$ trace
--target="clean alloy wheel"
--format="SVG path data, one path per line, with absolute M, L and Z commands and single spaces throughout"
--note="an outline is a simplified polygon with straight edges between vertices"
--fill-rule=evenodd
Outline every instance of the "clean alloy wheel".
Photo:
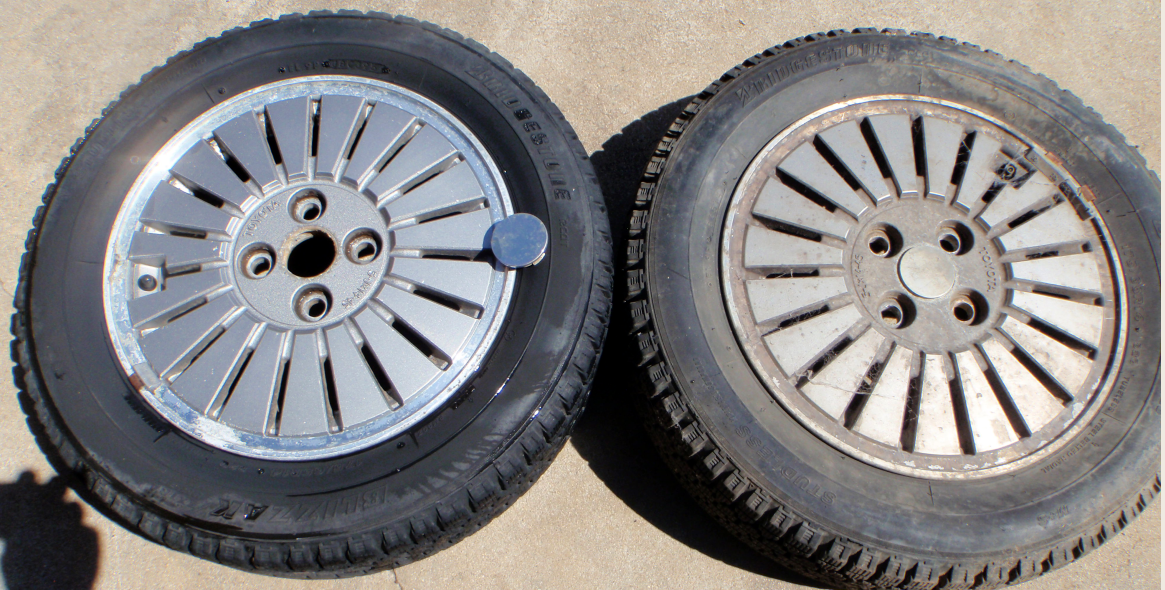
M 288 15 L 206 40 L 147 75 L 101 114 L 64 161 L 35 218 L 22 264 L 13 326 L 17 384 L 28 394 L 30 423 L 58 470 L 74 473 L 82 496 L 128 529 L 173 549 L 246 571 L 301 578 L 353 576 L 399 566 L 449 546 L 488 523 L 534 483 L 565 442 L 586 401 L 609 316 L 612 271 L 608 222 L 585 150 L 550 98 L 503 58 L 453 32 L 407 18 L 346 12 Z
M 221 104 L 181 129 L 146 167 L 125 200 L 107 250 L 104 295 L 110 335 L 125 370 L 147 386 L 146 400 L 175 425 L 208 444 L 245 455 L 287 460 L 334 456 L 387 440 L 423 418 L 460 388 L 492 345 L 508 307 L 516 271 L 488 260 L 487 232 L 514 212 L 497 167 L 471 132 L 437 104 L 400 87 L 343 76 L 313 76 L 259 87 Z

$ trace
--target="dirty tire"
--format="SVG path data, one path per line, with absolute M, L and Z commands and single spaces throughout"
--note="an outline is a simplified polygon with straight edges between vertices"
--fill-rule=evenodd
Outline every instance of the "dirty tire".
M 591 166 L 579 141 L 557 108 L 526 76 L 476 42 L 427 23 L 379 14 L 313 13 L 254 23 L 199 44 L 150 73 L 101 113 L 65 158 L 45 193 L 27 240 L 13 319 L 15 374 L 33 430 L 59 471 L 75 473 L 81 495 L 123 526 L 170 548 L 244 570 L 279 576 L 308 578 L 356 575 L 401 565 L 443 549 L 483 526 L 531 486 L 560 449 L 583 408 L 606 331 L 612 276 L 608 223 Z M 270 413 L 238 421 L 226 437 L 210 435 L 176 419 L 157 378 L 123 370 L 103 312 L 103 255 L 127 193 L 164 144 L 199 116 L 256 88 L 323 75 L 382 89 L 401 104 L 422 104 L 447 136 L 480 139 L 480 161 L 492 161 L 505 177 L 474 172 L 486 195 L 507 192 L 509 213 L 530 213 L 551 230 L 545 257 L 532 266 L 509 270 L 494 261 L 481 235 L 465 233 L 480 244 L 472 252 L 440 250 L 440 264 L 486 265 L 478 274 L 509 286 L 510 303 L 494 316 L 424 283 L 393 292 L 398 299 L 414 291 L 465 322 L 486 317 L 496 331 L 461 381 L 434 393 L 434 402 L 389 436 L 349 437 L 350 447 L 330 447 L 357 420 L 352 398 L 376 408 L 409 408 L 405 381 L 389 375 L 393 358 L 378 356 L 376 341 L 409 342 L 437 367 L 457 366 L 457 357 L 440 359 L 439 335 L 426 334 L 422 315 L 393 334 L 386 311 L 349 320 L 348 332 L 327 333 L 329 355 L 344 347 L 352 353 L 294 380 L 296 354 L 284 366 L 283 386 L 257 392 L 274 395 Z M 316 446 L 307 455 L 287 437 L 290 391 L 326 381 L 331 397 L 303 407 L 327 407 L 332 413 L 303 422 L 332 423 L 301 439 Z M 219 154 L 255 196 L 230 213 L 239 219 L 267 195 L 259 168 L 242 170 L 264 158 L 229 146 Z M 502 201 L 481 198 L 468 205 L 416 217 L 404 226 L 501 214 Z M 143 220 L 155 232 L 149 240 L 198 242 L 208 234 L 183 229 L 193 216 L 171 216 L 172 226 Z M 186 189 L 187 206 L 222 216 L 230 200 L 207 185 Z M 161 297 L 156 284 L 209 273 L 212 263 L 133 282 L 135 297 Z M 292 183 L 292 145 L 286 142 L 268 170 L 269 188 Z M 246 399 L 247 373 L 262 353 L 254 351 L 230 390 L 220 390 L 224 420 L 234 399 Z M 366 104 L 367 124 L 336 157 L 359 158 L 359 141 L 375 136 L 371 102 Z M 380 228 L 398 237 L 357 244 L 372 253 L 398 243 L 405 230 Z M 450 157 L 427 174 L 445 174 L 474 158 Z M 273 320 L 240 350 L 263 345 L 278 323 Z M 211 302 L 168 318 L 174 324 L 198 316 L 220 299 Z M 359 194 L 336 181 L 324 187 L 340 198 Z M 179 359 L 191 368 L 212 355 L 208 352 Z M 231 323 L 217 340 L 202 341 L 212 351 L 230 336 Z M 175 369 L 152 368 L 176 388 Z M 295 215 L 324 219 L 330 211 L 325 208 Z M 147 323 L 162 334 L 172 325 L 164 319 Z M 317 137 L 319 162 L 332 139 Z M 235 446 L 242 440 L 268 441 L 261 447 Z M 297 338 L 281 336 L 282 350 L 289 351 Z M 348 386 L 361 373 L 366 392 Z M 352 302 L 377 289 L 352 290 Z M 203 425 L 208 415 L 185 414 Z M 491 189 L 483 178 L 504 179 Z M 274 272 L 257 262 L 250 271 Z M 207 178 L 194 169 L 191 183 Z M 307 163 L 306 143 L 296 148 Z
M 1080 558 L 1126 527 L 1160 491 L 1159 180 L 1117 131 L 1055 83 L 975 46 L 925 34 L 860 29 L 811 35 L 766 50 L 726 73 L 695 98 L 661 140 L 640 185 L 630 221 L 626 262 L 632 353 L 641 359 L 646 420 L 655 443 L 687 489 L 734 534 L 787 567 L 830 584 L 848 588 L 989 588 L 1026 581 Z M 957 243 L 918 245 L 897 234 L 878 244 L 867 219 L 907 206 L 960 220 L 991 273 L 966 279 L 987 299 L 952 308 L 963 262 L 935 262 L 940 273 L 853 271 L 855 261 L 897 260 L 904 248 L 933 248 L 932 261 L 966 254 Z M 1077 305 L 1114 326 L 1090 345 L 1056 321 L 1017 312 L 1021 301 L 1053 306 Z M 1069 221 L 1058 244 L 1077 226 L 1092 232 L 1077 249 L 1004 241 L 1047 222 L 1047 211 Z M 767 298 L 744 287 L 748 280 L 762 286 L 784 281 L 834 281 L 837 290 L 813 297 L 793 288 Z M 875 281 L 901 289 L 900 301 L 918 308 L 913 326 L 898 307 L 877 318 Z M 897 149 L 869 118 L 909 106 L 932 114 L 903 117 Z M 1095 285 L 1061 288 L 1083 274 L 1029 273 L 1068 260 L 1098 268 Z M 1000 214 L 1032 178 L 1047 186 L 1039 199 Z M 965 330 L 923 330 L 931 306 L 965 325 Z M 893 217 L 905 236 L 942 229 L 914 227 L 922 215 Z M 944 141 L 945 121 L 974 121 L 980 131 L 972 139 L 966 126 Z M 1011 145 L 975 155 L 1000 128 Z M 1026 353 L 1027 336 L 1056 340 Z M 997 404 L 994 423 L 972 403 Z M 898 405 L 878 415 L 897 382 Z M 785 142 L 805 136 L 799 161 Z M 891 434 L 862 417 L 864 412 L 892 425 Z M 1078 388 L 1062 370 L 1079 364 Z

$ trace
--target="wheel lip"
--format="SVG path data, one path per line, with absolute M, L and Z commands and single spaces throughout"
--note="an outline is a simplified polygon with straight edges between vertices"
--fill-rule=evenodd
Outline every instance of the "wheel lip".
M 388 96 L 401 95 L 404 101 L 394 98 L 388 103 L 405 110 L 426 112 L 426 124 L 432 125 L 457 146 L 455 138 L 465 142 L 478 158 L 466 158 L 486 195 L 496 195 L 498 219 L 516 214 L 504 177 L 493 158 L 467 124 L 430 98 L 398 85 L 373 78 L 339 75 L 315 75 L 284 79 L 252 88 L 198 115 L 162 145 L 134 180 L 123 203 L 138 195 L 133 208 L 119 210 L 106 244 L 103 268 L 102 301 L 105 326 L 116 356 L 131 388 L 168 422 L 199 441 L 222 450 L 250 458 L 292 462 L 335 458 L 378 445 L 399 435 L 431 415 L 480 371 L 485 358 L 493 349 L 510 310 L 519 272 L 507 268 L 501 275 L 501 285 L 491 286 L 491 299 L 501 290 L 494 313 L 485 329 L 475 328 L 470 338 L 480 334 L 479 343 L 467 358 L 463 353 L 453 359 L 450 368 L 461 366 L 456 372 L 448 371 L 432 383 L 444 383 L 433 396 L 417 395 L 411 399 L 429 398 L 402 419 L 391 420 L 403 407 L 337 433 L 304 437 L 265 436 L 238 430 L 195 411 L 163 381 L 158 382 L 152 373 L 143 373 L 137 368 L 150 366 L 136 339 L 132 337 L 124 286 L 127 264 L 119 264 L 113 253 L 128 250 L 133 229 L 149 201 L 148 188 L 152 188 L 175 161 L 200 139 L 197 133 L 182 133 L 193 126 L 213 130 L 235 116 L 229 109 L 217 109 L 223 104 L 239 104 L 258 94 L 283 87 L 322 82 L 380 87 Z M 228 261 L 236 260 L 235 241 L 232 237 Z M 243 217 L 244 221 L 258 208 L 253 206 Z M 255 446 L 275 442 L 275 448 Z M 229 272 L 234 290 L 234 274 Z M 265 102 L 276 102 L 278 96 Z
M 1123 268 L 1107 226 L 1092 202 L 1081 198 L 1080 202 L 1089 209 L 1097 226 L 1099 236 L 1109 247 L 1104 250 L 1110 271 L 1117 318 L 1111 325 L 1116 334 L 1102 332 L 1102 337 L 1111 342 L 1111 351 L 1094 393 L 1083 407 L 1067 416 L 1066 427 L 1041 442 L 1037 450 L 1014 461 L 998 464 L 987 461 L 967 471 L 940 471 L 897 464 L 865 452 L 812 426 L 814 418 L 797 403 L 790 403 L 785 397 L 802 398 L 800 391 L 784 392 L 790 386 L 785 379 L 772 386 L 762 377 L 769 372 L 756 365 L 761 361 L 745 351 L 750 348 L 742 338 L 746 331 L 740 320 L 741 314 L 733 311 L 737 297 L 732 290 L 732 253 L 728 245 L 745 192 L 742 188 L 746 179 L 752 179 L 766 160 L 761 156 L 812 121 L 861 103 L 880 101 L 907 101 L 924 102 L 959 110 L 983 119 L 1037 150 L 1061 177 L 1071 179 L 1077 189 L 1082 186 L 1067 171 L 1063 160 L 1000 119 L 962 103 L 929 96 L 901 94 L 866 95 L 837 102 L 798 118 L 766 142 L 743 170 L 728 194 L 724 220 L 720 226 L 719 289 L 733 337 L 758 385 L 806 430 L 840 452 L 887 471 L 931 480 L 962 481 L 992 477 L 1021 470 L 1061 450 L 1087 427 L 1106 404 L 1123 360 L 1128 337 L 1128 301 Z M 1062 413 L 1041 429 L 1061 419 Z M 847 290 L 852 290 L 852 284 L 847 276 Z M 1021 441 L 1000 449 L 1014 448 Z

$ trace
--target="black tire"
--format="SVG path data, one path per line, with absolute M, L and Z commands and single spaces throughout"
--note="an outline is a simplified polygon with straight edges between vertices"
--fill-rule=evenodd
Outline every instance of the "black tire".
M 1139 154 L 1078 99 L 1020 65 L 973 46 L 925 34 L 859 29 L 806 36 L 764 51 L 723 75 L 695 98 L 662 139 L 643 178 L 630 222 L 626 264 L 633 353 L 642 358 L 646 423 L 657 446 L 690 493 L 734 534 L 784 565 L 831 585 L 849 588 L 988 588 L 1025 581 L 1078 559 L 1123 529 L 1159 493 L 1160 419 L 1160 223 L 1160 183 Z M 1128 328 L 1122 363 L 1113 367 L 1115 390 L 1063 447 L 1008 473 L 960 481 L 922 478 L 878 467 L 825 442 L 774 398 L 753 369 L 730 320 L 721 278 L 723 226 L 735 189 L 753 158 L 782 131 L 821 108 L 874 95 L 922 95 L 971 106 L 1038 138 L 1089 191 L 1086 198 L 1111 232 L 1128 288 Z
M 606 330 L 612 275 L 608 221 L 585 150 L 557 108 L 526 76 L 479 44 L 444 29 L 408 18 L 356 13 L 312 13 L 259 22 L 203 42 L 150 73 L 101 113 L 65 158 L 46 191 L 26 243 L 12 325 L 16 382 L 32 401 L 30 421 L 59 470 L 79 474 L 82 496 L 127 528 L 167 547 L 241 569 L 279 576 L 328 577 L 355 575 L 408 563 L 446 547 L 485 525 L 532 485 L 560 449 L 583 408 Z M 275 461 L 230 454 L 187 435 L 146 404 L 119 364 L 106 330 L 101 296 L 100 259 L 122 200 L 147 161 L 174 132 L 215 104 L 263 84 L 327 70 L 401 85 L 443 106 L 473 131 L 500 165 L 516 211 L 532 213 L 552 230 L 546 259 L 517 273 L 514 303 L 479 371 L 423 421 L 387 441 L 330 459 Z

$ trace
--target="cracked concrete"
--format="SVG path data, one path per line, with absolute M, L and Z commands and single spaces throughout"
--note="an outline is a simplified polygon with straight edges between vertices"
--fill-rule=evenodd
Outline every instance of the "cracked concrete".
M 589 151 L 613 157 L 617 142 L 644 143 L 642 121 L 658 126 L 679 103 L 743 59 L 775 43 L 812 32 L 859 25 L 924 30 L 975 43 L 1022 62 L 1080 96 L 1142 151 L 1153 170 L 1160 170 L 1160 3 L 1149 0 L 1114 0 L 1106 3 L 966 0 L 950 3 L 863 0 L 845 3 L 770 3 L 718 0 L 698 2 L 534 1 L 467 3 L 444 0 L 404 0 L 394 3 L 267 0 L 115 2 L 111 0 L 47 0 L 36 3 L 7 2 L 0 28 L 0 75 L 9 90 L 0 95 L 0 182 L 7 206 L 1 208 L 0 287 L 14 285 L 25 234 L 42 192 L 69 146 L 106 104 L 148 70 L 201 39 L 260 18 L 324 8 L 383 9 L 435 22 L 481 41 L 530 75 L 563 110 Z M 403 588 L 801 588 L 805 581 L 769 563 L 721 531 L 686 498 L 653 455 L 624 402 L 622 384 L 609 379 L 601 384 L 576 436 L 534 488 L 493 523 L 452 548 L 391 572 L 347 580 L 312 582 L 280 580 L 247 574 L 167 550 L 121 528 L 66 493 L 62 520 L 30 510 L 20 515 L 42 555 L 65 557 L 46 561 L 32 583 L 8 579 L 7 588 L 77 586 L 67 574 L 86 558 L 95 563 L 94 589 L 174 588 Z M 1023 587 L 1029 589 L 1160 589 L 1160 503 L 1119 535 L 1080 563 Z M 11 382 L 0 382 L 6 392 L 0 405 L 0 486 L 28 469 L 43 483 L 54 475 L 28 431 Z M 0 522 L 14 522 L 13 504 L 0 503 Z M 75 541 L 86 533 L 96 536 L 95 548 L 83 549 Z M 13 541 L 4 540 L 5 563 L 13 563 Z M 28 568 L 42 563 L 26 555 Z

